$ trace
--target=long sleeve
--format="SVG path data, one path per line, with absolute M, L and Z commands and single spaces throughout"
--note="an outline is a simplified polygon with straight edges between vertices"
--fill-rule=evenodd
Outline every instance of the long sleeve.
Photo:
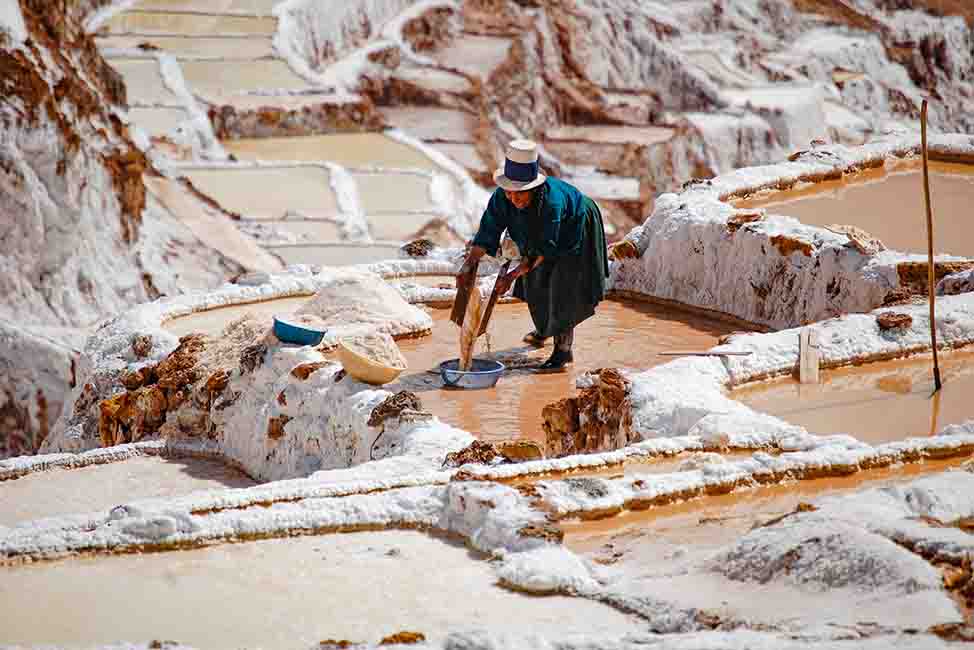
M 500 239 L 507 226 L 504 209 L 501 204 L 500 193 L 496 191 L 492 196 L 481 218 L 479 229 L 473 241 L 473 245 L 484 248 L 488 255 L 495 256 L 500 244 Z

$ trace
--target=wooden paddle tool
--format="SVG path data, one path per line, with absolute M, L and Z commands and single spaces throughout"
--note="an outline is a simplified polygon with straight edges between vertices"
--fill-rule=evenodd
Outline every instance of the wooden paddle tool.
M 500 296 L 499 285 L 500 281 L 507 273 L 511 263 L 509 260 L 501 268 L 489 299 L 485 304 L 482 300 L 479 289 L 476 285 L 476 264 L 466 277 L 466 280 L 458 290 L 451 313 L 451 320 L 461 327 L 460 342 L 459 370 L 470 370 L 476 340 L 486 332 L 494 308 Z
M 464 282 L 458 287 L 456 296 L 451 311 L 450 320 L 460 327 L 462 327 L 467 309 L 471 291 L 476 288 L 476 284 L 477 270 L 479 265 L 479 261 L 471 265 L 470 269 L 464 276 Z

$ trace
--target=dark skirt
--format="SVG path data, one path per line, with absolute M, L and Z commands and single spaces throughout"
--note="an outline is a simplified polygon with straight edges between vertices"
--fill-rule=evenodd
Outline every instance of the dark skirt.
M 546 338 L 566 333 L 595 313 L 595 306 L 604 299 L 606 282 L 609 272 L 606 243 L 601 212 L 594 201 L 587 197 L 584 202 L 585 220 L 581 253 L 577 255 L 567 255 L 545 260 L 539 267 L 515 281 L 514 296 L 527 302 L 537 333 Z

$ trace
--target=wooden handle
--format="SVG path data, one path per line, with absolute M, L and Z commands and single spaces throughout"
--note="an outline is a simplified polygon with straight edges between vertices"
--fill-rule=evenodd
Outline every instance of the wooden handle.
M 924 98 L 921 109 L 921 140 L 924 194 L 925 200 L 928 247 L 928 291 L 932 354 L 933 355 L 935 391 L 939 391 L 942 386 L 939 365 L 935 310 L 935 270 L 933 244 L 933 222 L 929 184 L 928 161 L 927 132 L 927 110 L 928 102 Z

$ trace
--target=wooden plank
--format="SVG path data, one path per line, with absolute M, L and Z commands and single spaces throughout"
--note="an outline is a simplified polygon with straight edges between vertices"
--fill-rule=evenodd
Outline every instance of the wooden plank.
M 924 196 L 925 200 L 928 252 L 928 285 L 929 319 L 931 331 L 931 345 L 933 360 L 933 372 L 935 387 L 935 391 L 940 391 L 942 384 L 939 364 L 936 322 L 935 271 L 933 245 L 933 219 L 929 183 L 927 133 L 927 100 L 923 98 L 921 110 L 921 140 Z
M 471 269 L 465 276 L 466 280 L 465 284 L 459 287 L 455 298 L 451 312 L 450 320 L 457 325 L 462 327 L 467 310 L 467 306 L 470 296 L 472 290 L 476 288 L 477 267 L 479 266 L 479 261 L 473 264 Z
M 471 289 L 464 319 L 460 334 L 460 345 L 459 370 L 468 371 L 471 365 L 475 346 L 480 326 L 484 304 L 478 287 L 474 285 Z
M 820 366 L 818 336 L 817 332 L 809 328 L 803 328 L 800 333 L 799 381 L 803 384 L 817 384 L 819 381 L 819 370 Z
M 485 334 L 494 308 L 500 297 L 500 293 L 498 290 L 498 284 L 501 278 L 506 275 L 512 262 L 508 260 L 501 268 L 495 282 L 494 288 L 483 312 L 480 328 L 478 336 Z

